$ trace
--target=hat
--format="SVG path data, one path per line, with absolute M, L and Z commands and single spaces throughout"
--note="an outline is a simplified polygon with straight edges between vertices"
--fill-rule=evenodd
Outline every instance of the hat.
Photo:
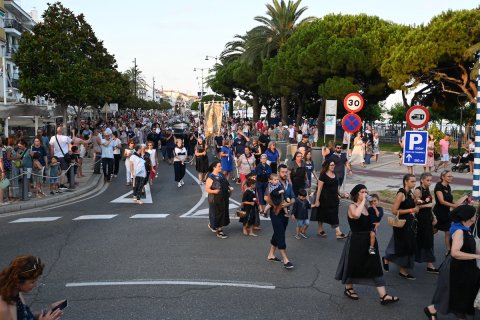
M 112 134 L 112 130 L 109 128 L 105 129 L 104 135 L 105 134 L 111 135 Z
M 452 220 L 456 222 L 460 222 L 469 220 L 470 219 L 475 215 L 476 211 L 476 210 L 473 206 L 467 205 L 464 204 L 459 206 L 453 210 L 451 212 Z
M 359 192 L 359 191 L 363 189 L 367 189 L 368 188 L 364 185 L 362 184 L 358 184 L 351 190 L 350 195 L 352 199 L 356 197 L 356 196 Z
M 303 138 L 307 138 L 310 136 L 307 134 L 303 134 L 302 136 Z

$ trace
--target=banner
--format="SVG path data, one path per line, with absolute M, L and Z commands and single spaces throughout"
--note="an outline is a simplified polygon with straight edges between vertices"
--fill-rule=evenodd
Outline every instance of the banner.
M 222 117 L 223 110 L 224 106 L 222 102 L 210 102 L 204 104 L 205 124 L 205 136 L 208 137 L 212 135 L 216 135 L 221 133 Z
M 325 131 L 324 135 L 336 135 L 336 126 L 337 104 L 337 100 L 327 100 L 326 102 L 325 115 Z

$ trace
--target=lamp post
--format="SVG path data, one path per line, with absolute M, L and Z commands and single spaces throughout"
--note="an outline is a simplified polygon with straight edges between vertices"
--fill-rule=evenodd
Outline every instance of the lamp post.
M 459 105 L 460 110 L 460 114 L 459 133 L 459 137 L 458 141 L 457 150 L 458 154 L 460 155 L 461 146 L 463 141 L 463 110 L 465 106 L 465 104 L 459 100 L 466 97 L 466 95 L 462 93 L 457 96 L 457 100 Z
M 200 98 L 199 111 L 201 115 L 202 113 L 202 102 L 204 90 L 204 70 L 207 70 L 207 68 L 199 68 L 195 67 L 193 70 L 194 72 L 201 71 L 201 87 Z
M 476 108 L 475 129 L 475 145 L 474 158 L 473 181 L 472 195 L 476 200 L 480 200 L 480 54 L 477 53 L 478 57 L 477 56 L 479 68 L 477 78 L 477 104 Z
M 137 68 L 136 59 L 135 57 L 133 62 L 134 64 L 134 73 L 133 71 L 134 81 L 135 97 L 138 97 L 137 92 Z
M 209 58 L 211 58 L 215 59 L 215 63 L 216 65 L 218 61 L 218 57 L 214 56 L 206 55 L 205 61 L 206 59 L 208 62 Z

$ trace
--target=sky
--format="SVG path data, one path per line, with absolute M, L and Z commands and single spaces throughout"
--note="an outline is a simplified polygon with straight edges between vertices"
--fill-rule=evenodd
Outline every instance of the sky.
M 200 91 L 201 81 L 201 72 L 193 72 L 194 68 L 205 68 L 204 78 L 216 59 L 205 60 L 205 56 L 218 56 L 227 42 L 231 41 L 236 34 L 243 34 L 258 24 L 252 18 L 266 13 L 265 4 L 272 0 L 144 0 L 129 1 L 123 0 L 63 0 L 62 4 L 77 14 L 83 13 L 99 39 L 103 40 L 105 46 L 111 54 L 115 55 L 120 72 L 132 67 L 135 57 L 139 68 L 150 85 L 155 77 L 155 87 L 167 90 L 178 90 L 192 94 Z M 432 17 L 446 10 L 472 9 L 478 6 L 478 1 L 470 0 L 407 0 L 399 1 L 377 0 L 303 0 L 301 6 L 309 7 L 303 17 L 311 16 L 320 17 L 330 13 L 356 14 L 361 13 L 378 16 L 383 19 L 403 24 L 412 25 L 427 24 Z M 14 0 L 28 12 L 35 7 L 40 16 L 52 0 Z

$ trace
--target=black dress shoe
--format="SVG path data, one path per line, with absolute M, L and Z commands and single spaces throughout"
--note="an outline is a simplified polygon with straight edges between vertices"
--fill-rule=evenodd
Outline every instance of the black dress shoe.
M 427 272 L 430 273 L 435 274 L 439 274 L 439 269 L 435 268 L 428 268 L 427 266 Z
M 400 273 L 402 272 L 399 272 L 399 276 L 405 279 L 410 280 L 415 280 L 417 279 L 413 276 L 409 274 L 405 274 L 407 275 Z

